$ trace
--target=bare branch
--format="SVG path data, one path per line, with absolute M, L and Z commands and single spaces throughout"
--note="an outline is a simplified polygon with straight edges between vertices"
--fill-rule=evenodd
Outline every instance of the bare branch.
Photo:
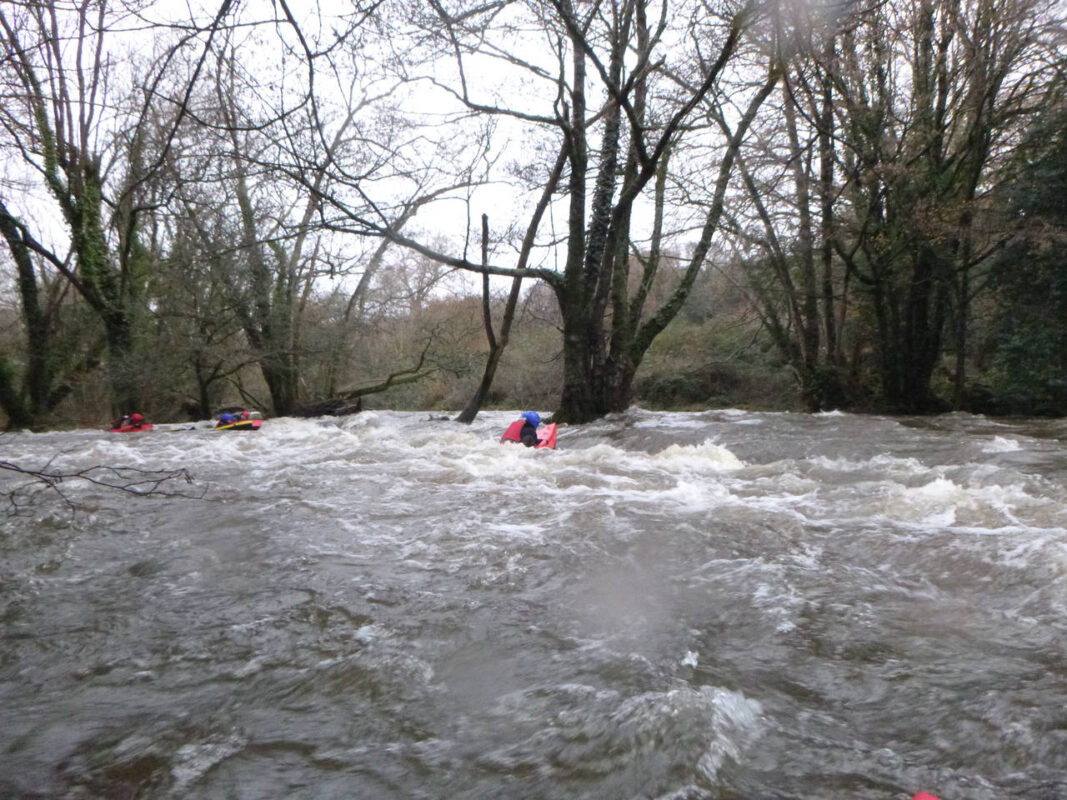
M 65 471 L 50 468 L 50 463 L 39 469 L 28 468 L 6 460 L 0 460 L 0 470 L 11 472 L 29 478 L 26 482 L 15 486 L 6 492 L 9 514 L 17 514 L 23 507 L 22 497 L 31 497 L 35 488 L 55 493 L 74 513 L 80 506 L 64 489 L 64 484 L 78 481 L 140 497 L 167 497 L 202 498 L 204 493 L 194 494 L 171 490 L 165 487 L 176 481 L 192 484 L 193 478 L 186 468 L 171 470 L 149 470 L 133 467 L 98 465 L 79 470 Z

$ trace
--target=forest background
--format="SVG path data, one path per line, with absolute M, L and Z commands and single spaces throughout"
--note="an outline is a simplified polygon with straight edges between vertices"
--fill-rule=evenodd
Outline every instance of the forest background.
M 136 409 L 155 422 L 205 418 L 221 405 L 242 404 L 275 415 L 332 413 L 367 407 L 455 411 L 468 421 L 481 407 L 542 408 L 565 422 L 583 422 L 635 403 L 652 408 L 845 409 L 899 413 L 1067 414 L 1067 118 L 1064 7 L 1053 0 L 843 0 L 839 2 L 696 0 L 452 0 L 291 3 L 231 0 L 188 6 L 145 0 L 4 1 L 0 9 L 0 410 L 9 427 L 91 426 Z

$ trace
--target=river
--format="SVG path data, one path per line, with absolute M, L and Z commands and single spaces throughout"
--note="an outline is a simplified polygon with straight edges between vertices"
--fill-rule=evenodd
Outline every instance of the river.
M 8 798 L 291 798 L 597 800 L 906 800 L 922 789 L 948 800 L 1067 799 L 1067 420 L 1004 421 L 964 415 L 924 418 L 743 412 L 663 413 L 635 409 L 591 424 L 561 427 L 555 451 L 496 442 L 515 412 L 483 412 L 471 427 L 417 413 L 370 411 L 344 419 L 268 419 L 258 433 L 164 427 L 138 435 L 80 431 L 1 436 L 0 458 L 23 468 L 72 472 L 100 465 L 188 471 L 193 482 L 169 481 L 161 487 L 183 495 L 139 497 L 77 480 L 26 491 L 25 476 L 0 470 L 0 490 L 20 494 L 0 515 L 0 796 Z

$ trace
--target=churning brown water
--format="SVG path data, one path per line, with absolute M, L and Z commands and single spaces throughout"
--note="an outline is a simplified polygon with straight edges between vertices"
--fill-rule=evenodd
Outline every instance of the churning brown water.
M 532 450 L 495 441 L 515 413 L 487 412 L 471 428 L 419 414 L 369 412 L 342 420 L 268 420 L 258 434 L 164 429 L 132 436 L 85 431 L 0 436 L 0 459 L 27 468 L 75 470 L 101 464 L 191 471 L 194 484 L 173 487 L 202 498 L 139 498 L 71 480 L 61 484 L 76 512 L 50 491 L 22 497 L 18 513 L 0 517 L 0 796 L 14 798 L 326 798 L 571 800 L 575 798 L 905 800 L 922 788 L 948 800 L 1067 797 L 1067 422 L 999 422 L 965 415 L 927 419 L 739 412 L 653 413 L 635 409 L 592 425 L 561 428 L 557 451 Z M 10 491 L 26 478 L 0 470 L 0 489 Z

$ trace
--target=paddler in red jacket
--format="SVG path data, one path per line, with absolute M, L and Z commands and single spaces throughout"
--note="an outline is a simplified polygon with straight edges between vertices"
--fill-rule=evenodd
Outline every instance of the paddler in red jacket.
M 124 415 L 112 423 L 111 430 L 128 429 L 138 429 L 144 427 L 144 417 L 139 413 L 135 413 L 128 415 Z

